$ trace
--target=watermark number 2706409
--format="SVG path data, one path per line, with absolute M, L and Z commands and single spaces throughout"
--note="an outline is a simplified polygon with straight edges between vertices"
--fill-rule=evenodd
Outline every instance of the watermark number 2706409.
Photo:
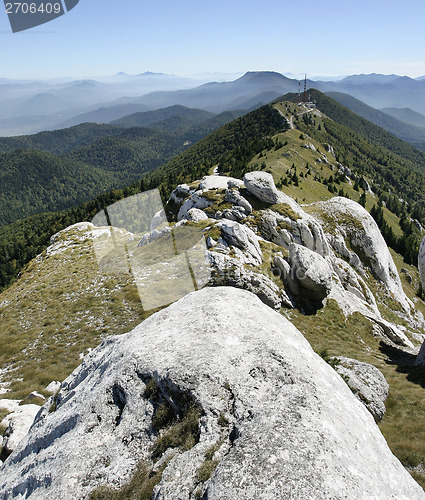
M 4 0 L 5 9 L 9 19 L 12 30 L 14 33 L 26 30 L 40 25 L 62 16 L 68 11 L 75 7 L 79 2 L 79 0 L 31 0 L 19 2 Z

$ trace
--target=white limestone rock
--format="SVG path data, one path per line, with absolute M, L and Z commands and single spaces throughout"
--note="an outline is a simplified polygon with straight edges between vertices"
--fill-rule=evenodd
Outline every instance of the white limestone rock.
M 205 190 L 222 189 L 222 190 L 230 188 L 238 187 L 240 188 L 244 186 L 244 182 L 242 180 L 231 177 L 222 176 L 218 175 L 212 175 L 208 176 L 204 176 L 199 185 L 199 190 Z
M 150 231 L 154 230 L 164 223 L 167 223 L 167 220 L 165 212 L 162 208 L 161 210 L 154 214 L 150 224 Z
M 246 263 L 250 263 L 254 265 L 260 265 L 262 262 L 262 252 L 259 243 L 259 238 L 250 228 L 237 222 L 229 220 L 221 220 L 216 225 L 216 227 L 221 229 L 222 236 L 228 244 L 240 249 L 243 251 L 246 257 L 243 261 Z
M 292 242 L 305 246 L 323 257 L 329 255 L 331 251 L 324 232 L 320 225 L 313 217 L 306 213 L 299 207 L 297 214 L 297 219 L 294 220 L 269 209 L 261 212 L 260 232 L 265 239 L 285 248 L 289 249 Z
M 187 213 L 187 220 L 196 223 L 201 221 L 208 220 L 208 216 L 205 213 L 205 212 L 197 208 L 191 208 Z
M 45 391 L 51 394 L 55 394 L 60 388 L 61 382 L 59 381 L 51 381 L 45 389 Z
M 300 288 L 300 294 L 309 299 L 318 301 L 322 300 L 328 296 L 332 287 L 332 270 L 326 260 L 318 254 L 300 245 L 293 243 L 290 248 L 290 256 L 291 266 Z
M 330 260 L 334 271 L 335 271 L 345 291 L 350 293 L 356 296 L 370 306 L 371 306 L 373 312 L 378 315 L 380 314 L 374 296 L 365 282 L 354 270 L 347 262 L 342 259 L 335 257 Z
M 316 217 L 322 219 L 323 223 L 327 224 L 330 233 L 350 238 L 351 247 L 361 253 L 376 276 L 386 287 L 392 298 L 400 303 L 405 311 L 409 313 L 414 306 L 404 292 L 398 272 L 391 255 L 375 221 L 367 211 L 360 205 L 352 200 L 342 197 L 334 197 L 329 200 L 309 205 L 314 209 Z M 335 252 L 341 247 L 337 246 Z M 334 240 L 330 239 L 331 245 Z
M 19 405 L 19 401 L 9 400 L 10 404 L 4 400 L 0 400 L 0 408 L 4 408 L 11 412 L 1 421 L 1 424 L 6 427 L 1 446 L 2 446 L 6 454 L 10 454 L 17 446 L 21 440 L 25 437 L 33 422 L 35 417 L 40 410 L 40 406 L 33 404 L 29 404 Z
M 261 201 L 266 203 L 273 204 L 284 203 L 289 205 L 295 213 L 301 212 L 301 207 L 293 199 L 277 189 L 274 182 L 272 175 L 263 171 L 254 171 L 254 172 L 245 173 L 243 181 L 247 190 Z
M 231 203 L 234 205 L 236 205 L 242 209 L 245 213 L 246 214 L 250 214 L 252 211 L 252 207 L 250 203 L 243 197 L 237 189 L 227 189 L 229 190 L 226 190 L 224 201 Z
M 383 374 L 377 368 L 370 364 L 341 356 L 335 358 L 340 361 L 335 367 L 336 371 L 345 378 L 348 385 L 354 394 L 365 406 L 369 410 L 376 422 L 379 422 L 383 417 L 386 410 L 385 405 L 385 400 L 387 399 L 389 391 L 389 386 Z
M 241 258 L 234 258 L 229 256 L 225 249 L 220 249 L 218 244 L 212 252 L 207 252 L 207 258 L 212 270 L 212 284 L 215 286 L 230 286 L 242 289 L 247 290 L 258 296 L 262 302 L 274 309 L 279 310 L 282 304 L 288 307 L 292 307 L 292 303 L 284 291 L 279 288 L 271 279 L 262 274 L 247 270 L 242 263 Z
M 155 229 L 144 235 L 138 244 L 138 247 L 142 247 L 149 244 L 162 237 L 171 234 L 172 230 L 177 228 L 187 223 L 187 218 L 178 222 L 172 226 L 166 226 L 161 229 Z
M 246 218 L 246 214 L 241 207 L 240 207 L 235 206 L 230 209 L 225 209 L 221 212 L 217 212 L 215 218 L 220 219 L 226 219 L 238 222 L 242 221 Z
M 424 500 L 425 493 L 393 455 L 369 412 L 353 395 L 341 377 L 314 352 L 303 336 L 289 321 L 263 304 L 249 292 L 230 288 L 209 288 L 191 294 L 152 316 L 130 333 L 108 339 L 83 360 L 82 364 L 62 385 L 55 412 L 43 411 L 27 436 L 0 468 L 0 498 L 9 500 L 14 498 L 79 500 L 87 497 L 94 487 L 102 484 L 118 487 L 128 481 L 141 458 L 149 462 L 153 443 L 157 438 L 152 429 L 153 404 L 145 394 L 145 382 L 154 377 L 162 395 L 177 402 L 176 394 L 186 393 L 204 410 L 199 427 L 199 440 L 189 451 L 176 453 L 166 466 L 161 481 L 154 489 L 153 498 L 160 500 L 188 500 L 195 497 L 194 491 L 211 500 L 263 500 L 291 498 L 311 500 L 356 500 L 367 498 L 382 500 Z M 206 450 L 223 439 L 218 464 L 207 482 L 199 484 L 195 474 L 204 462 Z M 219 424 L 220 415 L 224 415 L 228 422 L 223 428 Z
M 172 204 L 178 205 L 182 203 L 184 199 L 190 195 L 190 193 L 196 191 L 191 189 L 189 185 L 185 184 L 181 184 L 176 187 L 173 191 L 170 196 L 169 202 L 174 203 Z
M 187 198 L 180 207 L 177 217 L 177 222 L 187 218 L 188 211 L 194 208 L 202 210 L 212 205 L 214 203 L 208 200 L 202 195 L 204 191 L 196 191 Z

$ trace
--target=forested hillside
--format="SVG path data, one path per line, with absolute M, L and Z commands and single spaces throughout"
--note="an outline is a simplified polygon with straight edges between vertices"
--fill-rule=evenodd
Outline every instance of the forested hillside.
M 126 124 L 135 123 L 149 124 L 153 128 L 117 126 L 87 123 L 66 129 L 10 138 L 0 138 L 0 226 L 36 213 L 65 209 L 91 199 L 104 192 L 126 186 L 140 179 L 141 175 L 154 169 L 226 123 L 241 115 L 243 111 L 226 112 L 219 115 L 175 105 L 170 108 L 147 113 L 138 113 L 127 120 Z
M 332 98 L 358 115 L 375 124 L 385 129 L 386 131 L 411 144 L 415 147 L 423 151 L 425 150 L 425 126 L 416 126 L 402 121 L 384 112 L 371 107 L 347 94 L 336 92 L 328 92 L 327 95 Z
M 238 158 L 241 150 L 248 151 L 250 156 L 263 149 L 269 142 L 269 137 L 287 128 L 287 124 L 280 116 L 277 111 L 268 106 L 264 106 L 224 126 L 153 172 L 145 174 L 141 181 L 123 189 L 110 191 L 97 197 L 92 201 L 61 212 L 33 216 L 0 228 L 0 290 L 8 285 L 31 259 L 46 247 L 52 234 L 76 222 L 92 219 L 97 212 L 123 197 L 158 186 L 165 202 L 176 183 L 189 182 L 194 178 L 202 177 L 223 157 L 231 157 L 233 150 Z

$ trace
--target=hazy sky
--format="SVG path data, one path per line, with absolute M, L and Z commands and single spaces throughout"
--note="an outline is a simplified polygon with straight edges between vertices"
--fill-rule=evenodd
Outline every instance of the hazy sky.
M 269 70 L 316 75 L 336 75 L 360 73 L 396 73 L 415 77 L 425 75 L 425 2 L 421 0 L 307 0 L 303 1 L 271 0 L 184 0 L 180 1 L 172 0 L 80 0 L 79 4 L 64 16 L 37 28 L 12 35 L 2 1 L 0 15 L 0 77 L 19 78 L 70 76 L 78 77 L 113 74 L 121 71 L 133 74 L 148 71 L 181 74 L 205 72 L 244 72 L 250 70 Z

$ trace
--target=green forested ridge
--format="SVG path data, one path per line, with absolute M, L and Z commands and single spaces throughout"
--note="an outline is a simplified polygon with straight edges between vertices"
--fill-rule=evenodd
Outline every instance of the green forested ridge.
M 266 138 L 285 129 L 286 125 L 276 110 L 268 106 L 264 106 L 224 126 L 154 171 L 144 175 L 140 183 L 118 190 L 114 190 L 96 197 L 94 200 L 61 212 L 36 215 L 0 228 L 0 290 L 12 282 L 25 265 L 48 245 L 51 236 L 56 232 L 76 222 L 91 220 L 97 212 L 124 197 L 146 190 L 158 187 L 165 201 L 171 192 L 178 183 L 188 182 L 207 174 L 211 167 L 219 162 L 221 158 L 227 157 L 232 150 L 240 149 L 245 143 L 247 151 L 254 144 L 258 144 L 258 137 Z
M 45 211 L 61 210 L 93 198 L 97 195 L 114 188 L 120 188 L 138 180 L 142 174 L 152 170 L 229 121 L 240 112 L 224 113 L 217 115 L 181 107 L 187 111 L 186 118 L 172 117 L 157 129 L 137 127 L 127 128 L 87 123 L 66 129 L 26 136 L 7 138 L 0 138 L 0 153 L 0 225 L 8 224 L 18 219 Z
M 191 108 L 179 105 L 172 106 L 152 111 L 138 112 L 132 114 L 111 122 L 111 125 L 114 125 L 122 127 L 145 127 L 158 128 L 162 130 L 167 130 L 169 127 L 168 123 L 172 123 L 173 119 L 180 118 L 186 127 L 190 127 L 203 122 L 215 116 L 215 114 L 204 110 Z M 171 127 L 174 131 L 175 127 Z
M 181 133 L 169 134 L 164 132 L 146 128 L 136 127 L 122 130 L 120 134 L 113 137 L 107 137 L 82 148 L 77 149 L 65 156 L 70 159 L 76 160 L 101 169 L 105 171 L 114 172 L 118 178 L 120 183 L 117 187 L 136 180 L 143 173 L 156 167 L 175 154 L 181 152 L 185 147 Z
M 11 151 L 18 149 L 34 149 L 54 154 L 61 155 L 65 154 L 77 148 L 84 147 L 102 138 L 120 134 L 122 133 L 122 129 L 111 125 L 90 123 L 85 123 L 69 128 L 51 131 L 44 131 L 36 134 L 11 137 L 0 137 L 0 153 Z
M 333 99 L 314 89 L 310 91 L 312 101 L 315 100 L 319 109 L 335 122 L 340 125 L 344 125 L 360 136 L 371 142 L 375 145 L 381 146 L 398 155 L 403 159 L 408 159 L 413 163 L 409 166 L 423 174 L 425 171 L 425 154 L 406 142 L 396 137 L 380 127 L 357 115 Z M 289 94 L 284 98 L 296 102 L 299 97 L 295 94 Z
M 281 148 L 283 143 L 271 137 L 288 129 L 286 122 L 272 106 L 264 106 L 225 125 L 152 172 L 144 174 L 140 182 L 124 189 L 111 191 L 73 209 L 40 217 L 33 217 L 4 228 L 0 231 L 0 287 L 6 286 L 29 260 L 48 244 L 50 236 L 56 231 L 78 221 L 89 220 L 100 210 L 122 197 L 157 187 L 165 200 L 177 184 L 200 178 L 217 165 L 221 171 L 239 177 L 251 168 L 265 168 L 258 164 L 249 164 L 254 156 L 260 157 Z M 407 258 L 407 262 L 415 262 L 421 234 L 410 218 L 415 218 L 425 223 L 424 207 L 422 201 L 425 179 L 418 164 L 410 156 L 404 157 L 354 131 L 365 121 L 347 110 L 348 116 L 344 115 L 344 108 L 330 98 L 323 96 L 323 107 L 338 120 L 346 124 L 324 117 L 322 121 L 323 126 L 319 126 L 307 115 L 295 119 L 295 125 L 302 132 L 334 147 L 336 159 L 361 177 L 365 177 L 373 182 L 373 190 L 378 196 L 373 213 L 388 243 Z M 109 156 L 110 162 L 106 167 L 112 171 L 120 166 L 112 161 L 119 158 L 107 148 L 119 147 L 119 138 L 115 137 L 106 142 L 103 148 L 92 145 L 75 153 L 91 155 L 91 162 L 96 163 L 96 154 Z M 382 202 L 399 218 L 402 236 L 396 236 L 391 228 L 385 226 L 380 210 Z M 144 140 L 156 131 L 135 128 L 123 130 L 128 145 L 133 140 Z M 331 193 L 344 194 L 338 174 L 322 180 Z M 380 142 L 390 141 L 386 135 L 380 136 L 382 129 L 366 122 L 371 138 L 380 137 Z M 421 153 L 406 144 L 407 151 L 421 159 Z M 354 189 L 360 190 L 357 182 Z M 318 108 L 320 94 L 317 93 Z M 350 120 L 354 116 L 352 127 Z
M 294 121 L 298 129 L 322 143 L 328 143 L 334 147 L 336 160 L 349 167 L 352 172 L 373 182 L 373 190 L 378 196 L 372 215 L 374 216 L 388 244 L 405 258 L 405 262 L 417 265 L 417 257 L 422 234 L 415 223 L 410 219 L 417 219 L 424 227 L 425 223 L 425 205 L 424 201 L 425 179 L 425 154 L 373 124 L 356 115 L 329 97 L 312 89 L 311 96 L 317 103 L 317 108 L 327 115 L 322 119 L 323 126 L 318 126 L 308 113 Z M 379 208 L 383 205 L 400 219 L 400 228 L 403 234 L 397 237 L 381 215 Z M 335 176 L 331 182 L 327 181 L 329 191 L 340 195 L 339 177 Z M 277 101 L 289 100 L 296 103 L 298 99 L 297 94 L 290 94 Z
M 10 223 L 25 215 L 49 211 L 53 209 L 60 210 L 93 198 L 100 191 L 111 189 L 115 183 L 115 178 L 113 174 L 77 161 L 73 161 L 40 151 L 24 149 L 20 149 L 0 155 L 0 225 Z
M 350 95 L 338 92 L 328 92 L 325 94 L 332 98 L 358 115 L 375 124 L 401 139 L 411 144 L 415 147 L 423 151 L 425 147 L 425 126 L 416 126 L 402 121 L 388 114 L 381 110 L 377 110 L 356 99 Z

